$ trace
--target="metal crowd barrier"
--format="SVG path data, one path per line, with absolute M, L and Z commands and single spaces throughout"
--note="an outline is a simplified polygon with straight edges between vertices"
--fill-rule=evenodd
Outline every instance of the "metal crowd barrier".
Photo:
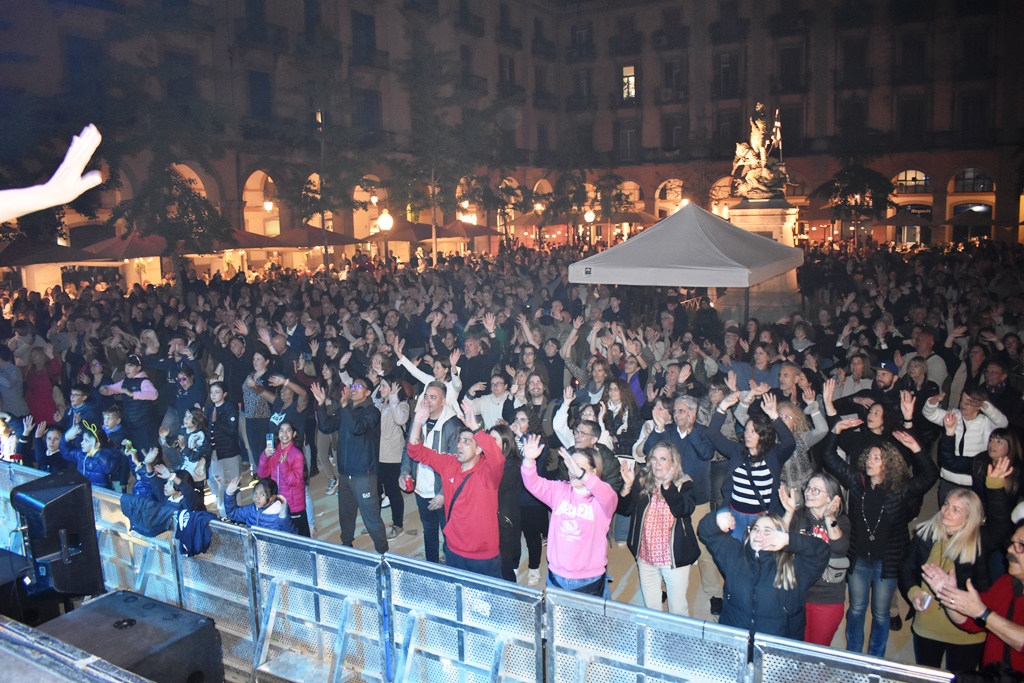
M 128 589 L 214 618 L 223 642 L 226 677 L 231 681 L 312 680 L 408 683 L 447 680 L 471 682 L 591 681 L 749 683 L 898 683 L 950 681 L 949 673 L 756 634 L 752 641 L 745 631 L 560 590 L 541 591 L 396 555 L 384 556 L 278 532 L 212 522 L 212 543 L 206 554 L 186 559 L 175 550 L 170 533 L 152 539 L 130 532 L 116 492 L 93 489 L 95 519 L 107 589 Z M 45 474 L 16 465 L 0 465 L 0 546 L 20 553 L 19 518 L 8 502 L 11 488 Z
M 548 679 L 559 682 L 612 681 L 670 681 L 680 683 L 697 680 L 720 683 L 743 683 L 747 667 L 748 634 L 741 630 L 557 589 L 548 588 L 545 598 Z
M 925 667 L 905 665 L 861 654 L 812 645 L 786 639 L 757 634 L 754 638 L 753 661 L 756 677 L 754 683 L 790 683 L 797 681 L 808 683 L 945 683 L 952 680 L 953 675 L 947 672 Z

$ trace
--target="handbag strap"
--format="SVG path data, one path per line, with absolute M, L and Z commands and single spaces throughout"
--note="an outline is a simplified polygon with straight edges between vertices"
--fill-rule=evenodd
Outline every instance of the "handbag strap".
M 446 516 L 446 521 L 450 521 L 451 513 L 455 503 L 469 479 L 473 474 L 472 472 L 466 476 L 460 484 L 453 495 L 450 503 L 448 508 L 448 512 Z
M 768 512 L 769 508 L 762 495 L 760 489 L 755 482 L 752 472 L 749 459 L 744 459 L 744 467 L 747 473 L 751 485 L 758 499 L 763 511 Z

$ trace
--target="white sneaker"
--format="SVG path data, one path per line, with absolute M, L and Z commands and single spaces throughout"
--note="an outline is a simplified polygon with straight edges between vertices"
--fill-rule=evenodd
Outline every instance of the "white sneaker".
M 387 497 L 389 496 L 384 496 L 381 502 L 381 507 L 382 509 L 390 507 L 391 503 L 389 498 Z
M 535 586 L 539 585 L 540 581 L 540 574 L 539 569 L 529 569 L 528 574 L 528 586 Z
M 326 495 L 332 495 L 336 493 L 338 486 L 338 481 L 335 479 L 330 479 L 326 491 Z

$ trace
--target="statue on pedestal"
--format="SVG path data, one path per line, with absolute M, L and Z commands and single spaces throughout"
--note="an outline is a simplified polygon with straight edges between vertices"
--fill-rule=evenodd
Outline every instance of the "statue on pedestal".
M 732 195 L 753 200 L 758 200 L 784 197 L 784 187 L 788 180 L 784 164 L 781 160 L 781 123 L 776 112 L 772 136 L 766 136 L 766 117 L 763 103 L 757 103 L 754 114 L 750 119 L 751 126 L 749 143 L 745 142 L 737 143 L 735 156 L 732 169 Z M 770 159 L 771 152 L 777 147 L 780 153 L 780 159 Z

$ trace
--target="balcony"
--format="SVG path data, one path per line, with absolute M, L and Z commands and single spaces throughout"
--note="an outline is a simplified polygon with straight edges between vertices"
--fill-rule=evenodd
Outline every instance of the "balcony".
M 457 29 L 471 35 L 482 38 L 485 34 L 485 22 L 483 17 L 474 14 L 470 12 L 460 12 L 456 18 L 455 25 Z
M 889 10 L 892 21 L 897 24 L 902 24 L 916 22 L 931 22 L 933 14 L 933 0 L 890 0 Z
M 330 59 L 340 59 L 341 55 L 341 45 L 339 41 L 323 32 L 301 33 L 301 38 L 296 45 L 296 52 L 301 55 L 310 57 Z
M 835 9 L 835 26 L 837 31 L 852 29 L 864 28 L 870 26 L 873 22 L 875 9 L 873 5 L 869 3 L 860 3 L 854 4 L 850 3 Z
M 774 95 L 807 93 L 808 87 L 808 77 L 805 75 L 797 75 L 796 77 L 790 76 L 783 78 L 776 76 L 770 77 L 770 93 Z
M 802 35 L 807 33 L 808 29 L 813 23 L 813 15 L 809 12 L 798 12 L 790 11 L 772 15 L 768 21 L 768 29 L 770 34 L 774 37 L 781 37 L 795 35 Z
M 287 51 L 287 31 L 285 26 L 251 21 L 244 18 L 235 20 L 235 35 L 236 43 L 242 46 L 258 49 L 264 49 L 277 52 Z
M 592 41 L 587 43 L 575 43 L 570 45 L 566 51 L 566 63 L 573 63 L 592 60 L 596 58 L 596 49 Z
M 616 35 L 609 38 L 609 55 L 613 57 L 640 55 L 643 43 L 643 34 L 634 31 L 634 33 L 622 35 Z
M 744 19 L 730 18 L 731 19 L 714 22 L 709 26 L 709 35 L 711 43 L 717 45 L 732 43 L 740 43 L 745 42 L 748 32 L 749 20 Z
M 351 61 L 353 67 L 367 68 L 381 70 L 387 70 L 389 67 L 389 55 L 388 51 L 363 49 L 353 49 Z
M 672 104 L 685 102 L 688 97 L 688 88 L 684 85 L 673 87 L 661 87 L 655 90 L 655 100 L 656 104 Z
M 711 97 L 714 99 L 735 99 L 743 97 L 745 90 L 742 84 L 737 81 L 716 79 L 711 83 Z
M 499 82 L 498 87 L 498 94 L 501 99 L 506 100 L 516 100 L 514 101 L 525 103 L 525 88 L 522 86 L 513 82 Z
M 535 109 L 539 109 L 558 112 L 559 108 L 559 98 L 551 93 L 538 91 L 533 94 L 533 106 Z
M 481 95 L 486 95 L 488 90 L 488 78 L 468 73 L 464 73 L 461 78 L 459 84 L 459 88 L 465 91 Z
M 243 118 L 241 122 L 241 134 L 244 140 L 251 140 L 285 142 L 290 138 L 296 122 L 273 118 L 266 118 L 250 116 Z
M 640 99 L 638 93 L 630 97 L 625 96 L 622 92 L 614 92 L 610 94 L 609 103 L 609 107 L 613 109 L 624 108 L 632 108 L 640 106 Z
M 498 24 L 497 31 L 496 40 L 499 44 L 516 49 L 522 49 L 523 45 L 523 36 L 522 29 L 516 28 L 506 24 Z
M 869 67 L 863 67 L 865 68 L 837 70 L 834 71 L 834 79 L 837 89 L 867 89 L 873 87 L 873 70 Z
M 656 51 L 684 49 L 688 46 L 689 40 L 690 28 L 686 26 L 677 26 L 669 29 L 664 28 L 653 32 L 651 35 L 651 44 Z
M 404 0 L 403 8 L 407 10 L 418 12 L 428 15 L 435 18 L 439 16 L 438 4 L 438 0 Z
M 597 100 L 595 96 L 589 95 L 571 94 L 566 97 L 566 112 L 573 112 L 592 111 L 597 109 Z
M 531 47 L 531 55 L 545 58 L 553 60 L 556 59 L 556 46 L 554 41 L 545 38 L 541 36 L 534 36 Z

